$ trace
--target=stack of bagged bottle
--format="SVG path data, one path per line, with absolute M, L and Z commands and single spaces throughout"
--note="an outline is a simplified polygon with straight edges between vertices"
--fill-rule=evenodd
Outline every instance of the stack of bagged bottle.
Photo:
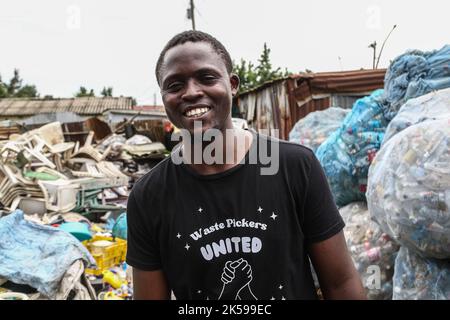
M 367 193 L 368 204 L 371 215 L 390 236 L 403 246 L 395 261 L 394 288 L 393 299 L 450 299 L 450 283 L 448 258 L 450 258 L 450 89 L 445 89 L 411 100 L 400 108 L 399 112 L 388 127 L 382 146 L 369 170 L 369 183 Z
M 410 51 L 396 58 L 386 73 L 384 90 L 377 90 L 367 97 L 358 100 L 335 132 L 327 132 L 330 136 L 316 149 L 316 154 L 324 169 L 336 202 L 347 224 L 345 231 L 348 246 L 368 293 L 371 299 L 443 299 L 450 299 L 449 257 L 450 251 L 450 45 L 432 52 Z M 379 267 L 381 284 L 378 288 L 370 271 L 373 266 Z M 319 117 L 314 123 L 320 127 L 322 121 Z M 367 201 L 368 212 L 363 204 L 357 201 Z

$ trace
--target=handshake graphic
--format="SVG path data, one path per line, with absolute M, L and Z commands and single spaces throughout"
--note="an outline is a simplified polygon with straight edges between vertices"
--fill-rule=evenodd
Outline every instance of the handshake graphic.
M 250 287 L 250 283 L 253 279 L 252 274 L 252 269 L 249 263 L 245 259 L 241 258 L 235 261 L 230 261 L 226 262 L 223 272 L 221 276 L 221 280 L 223 283 L 223 287 L 220 295 L 219 300 L 223 299 L 230 300 L 257 300 Z

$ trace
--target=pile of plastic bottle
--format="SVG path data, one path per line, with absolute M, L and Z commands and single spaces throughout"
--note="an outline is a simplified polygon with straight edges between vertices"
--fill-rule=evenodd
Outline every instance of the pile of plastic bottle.
M 385 233 L 384 233 L 376 222 L 372 221 L 366 203 L 362 202 L 355 202 L 340 209 L 341 215 L 346 225 L 344 229 L 344 233 L 348 247 L 356 268 L 360 275 L 367 294 L 368 299 L 375 300 L 386 300 L 392 298 L 392 279 L 394 271 L 395 256 L 400 247 Z M 372 280 L 375 273 L 379 271 L 380 278 L 378 283 Z M 377 269 L 373 269 L 374 265 Z
M 127 271 L 128 267 L 126 263 L 122 263 L 121 265 L 111 269 L 103 272 L 102 278 L 104 286 L 103 290 L 98 294 L 98 300 L 131 300 L 133 295 L 131 275 Z
M 338 107 L 331 107 L 327 109 L 310 113 L 304 118 L 297 122 L 289 134 L 289 141 L 301 144 L 311 149 L 315 152 L 320 145 L 329 137 L 329 135 L 340 127 L 345 117 L 350 111 L 349 109 L 345 109 Z
M 384 97 L 383 90 L 376 90 L 370 96 L 362 98 L 356 101 L 351 111 L 344 120 L 340 128 L 333 132 L 330 136 L 317 150 L 316 154 L 324 170 L 331 188 L 336 204 L 340 207 L 356 201 L 364 201 L 367 184 L 368 169 L 383 140 L 385 130 L 388 123 L 384 117 L 382 104 Z
M 383 142 L 384 143 L 390 139 L 394 135 L 412 125 L 429 120 L 450 119 L 450 88 L 447 88 L 424 95 L 410 100 L 401 107 L 398 113 L 389 124 L 386 130 Z
M 412 251 L 405 247 L 401 247 L 395 262 L 395 270 L 393 282 L 393 300 L 450 300 L 450 263 L 448 260 L 424 259 Z
M 383 145 L 369 171 L 369 183 L 367 193 L 368 207 L 372 216 L 389 235 L 398 242 L 426 257 L 445 259 L 450 259 L 450 119 L 430 120 L 409 127 L 394 136 Z
M 450 45 L 447 45 L 439 50 L 435 50 L 430 52 L 424 52 L 417 50 L 409 51 L 399 56 L 390 64 L 385 77 L 385 92 L 386 96 L 385 111 L 385 116 L 389 119 L 394 118 L 397 112 L 404 103 L 410 99 L 427 94 L 432 91 L 450 87 Z

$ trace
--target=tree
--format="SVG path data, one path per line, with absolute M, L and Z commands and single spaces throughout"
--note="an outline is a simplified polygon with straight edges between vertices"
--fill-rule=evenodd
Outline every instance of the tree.
M 79 91 L 75 93 L 75 97 L 95 97 L 95 94 L 93 89 L 90 89 L 88 93 L 88 90 L 84 87 L 82 85 L 79 89 Z
M 1 79 L 0 75 L 0 98 L 8 98 L 15 97 L 20 98 L 29 97 L 33 98 L 34 97 L 39 97 L 39 94 L 37 90 L 35 85 L 22 85 L 23 81 L 20 76 L 19 70 L 15 68 L 13 78 L 10 79 L 9 83 L 4 83 Z
M 286 68 L 283 73 L 280 68 L 274 70 L 270 61 L 270 49 L 268 48 L 266 43 L 264 43 L 263 51 L 258 61 L 256 68 L 252 62 L 248 62 L 241 58 L 239 65 L 233 62 L 233 72 L 237 74 L 241 80 L 240 84 L 239 93 L 244 92 L 255 88 L 265 83 L 265 82 L 286 77 L 292 74 Z
M 101 95 L 104 97 L 112 97 L 113 95 L 113 88 L 111 87 L 107 87 L 109 88 L 104 87 L 101 92 Z

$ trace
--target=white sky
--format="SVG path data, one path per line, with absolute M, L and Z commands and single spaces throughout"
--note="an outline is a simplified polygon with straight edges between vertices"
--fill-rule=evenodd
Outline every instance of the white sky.
M 157 97 L 157 103 L 162 103 L 154 74 L 154 68 L 161 49 L 174 34 L 191 28 L 191 21 L 185 18 L 189 0 L 130 0 L 126 1 L 108 0 L 0 0 L 0 73 L 4 81 L 10 79 L 14 68 L 19 68 L 24 82 L 35 84 L 41 95 L 51 94 L 57 97 L 71 97 L 81 85 L 94 89 L 98 95 L 103 86 L 113 86 L 115 95 L 134 96 L 140 104 L 153 104 L 155 93 Z M 315 71 L 334 71 L 372 67 L 372 51 L 367 45 L 376 40 L 379 48 L 394 24 L 399 25 L 389 39 L 382 55 L 379 67 L 387 67 L 389 61 L 408 49 L 435 50 L 450 42 L 450 21 L 449 17 L 450 1 L 444 0 L 270 0 L 195 0 L 197 29 L 211 33 L 225 45 L 235 61 L 242 58 L 256 62 L 266 41 L 271 51 L 272 64 L 296 72 L 308 69 Z

